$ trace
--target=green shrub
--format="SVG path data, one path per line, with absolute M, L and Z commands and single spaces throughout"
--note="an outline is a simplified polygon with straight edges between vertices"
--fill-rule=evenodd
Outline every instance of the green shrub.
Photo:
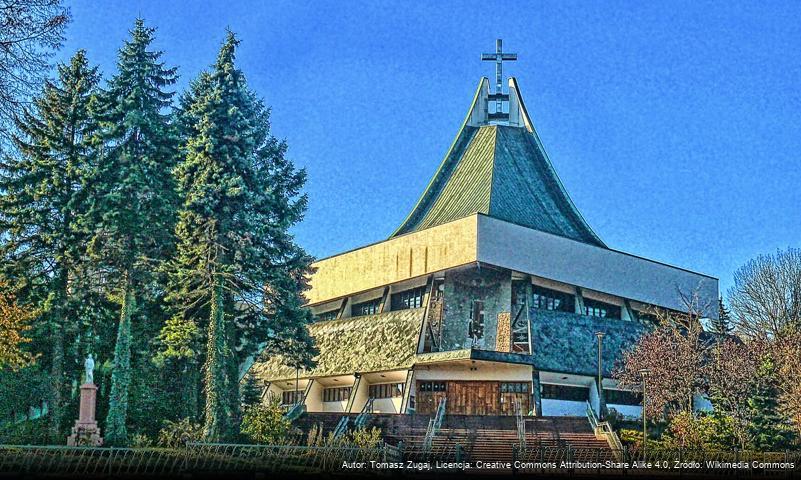
M 203 434 L 203 429 L 201 425 L 194 423 L 193 424 L 189 418 L 185 418 L 175 422 L 167 420 L 164 427 L 160 431 L 158 437 L 158 445 L 167 448 L 184 448 L 187 442 L 198 442 L 202 440 Z
M 381 429 L 374 427 L 370 429 L 362 428 L 352 430 L 348 436 L 348 441 L 354 446 L 360 448 L 369 449 L 376 448 L 382 440 L 381 433 Z
M 34 420 L 28 420 L 14 423 L 10 422 L 0 427 L 0 444 L 17 445 L 45 445 L 49 444 L 48 433 L 47 417 L 42 417 Z M 66 435 L 63 440 L 66 442 Z
M 284 413 L 278 401 L 272 401 L 267 404 L 257 404 L 247 407 L 244 413 L 241 426 L 241 433 L 250 441 L 257 444 L 264 444 L 273 445 L 284 444 L 288 442 L 291 425 L 289 421 L 284 418 Z
M 151 438 L 145 434 L 139 434 L 139 433 L 130 437 L 129 443 L 132 448 L 146 448 L 153 447 L 154 442 L 152 438 Z

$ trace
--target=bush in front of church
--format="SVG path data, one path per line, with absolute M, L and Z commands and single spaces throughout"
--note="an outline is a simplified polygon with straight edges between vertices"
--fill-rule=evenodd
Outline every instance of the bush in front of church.
M 264 404 L 255 404 L 246 408 L 242 419 L 241 432 L 244 437 L 251 442 L 256 444 L 277 445 L 286 443 L 288 439 L 291 427 L 291 423 L 284 417 L 284 412 L 281 408 L 280 404 L 277 400 Z
M 159 446 L 167 448 L 181 448 L 185 447 L 187 442 L 198 442 L 202 441 L 203 433 L 202 425 L 192 422 L 189 418 L 185 418 L 178 421 L 165 421 L 165 427 L 159 431 L 158 440 Z

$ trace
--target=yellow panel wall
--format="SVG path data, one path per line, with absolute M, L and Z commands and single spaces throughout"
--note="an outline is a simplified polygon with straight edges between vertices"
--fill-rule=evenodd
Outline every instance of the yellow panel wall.
M 472 216 L 432 228 L 399 237 L 321 260 L 314 264 L 318 271 L 310 278 L 311 289 L 306 294 L 310 305 L 334 299 L 438 271 L 470 263 L 476 261 L 477 215 Z

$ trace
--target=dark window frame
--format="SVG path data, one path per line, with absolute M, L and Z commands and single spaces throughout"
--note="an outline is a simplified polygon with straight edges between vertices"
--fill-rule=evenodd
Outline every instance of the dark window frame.
M 560 311 L 571 313 L 575 313 L 575 295 L 543 287 L 537 285 L 533 285 L 532 290 L 532 304 L 533 308 L 545 310 Z
M 303 392 L 302 390 L 286 390 L 282 392 L 282 405 L 293 405 L 300 402 L 302 398 Z
M 315 320 L 318 322 L 323 322 L 328 321 L 335 320 L 338 314 L 339 309 L 329 310 L 315 315 Z
M 415 288 L 409 289 L 392 294 L 390 302 L 392 311 L 417 308 L 422 308 L 424 299 L 426 292 L 426 286 L 421 286 Z
M 351 310 L 351 315 L 354 317 L 370 315 L 375 315 L 380 313 L 381 303 L 382 297 L 377 297 L 377 298 L 362 302 L 352 305 Z
M 323 402 L 338 402 L 345 401 L 349 400 L 352 393 L 352 387 L 345 386 L 343 387 L 328 387 L 323 389 Z
M 541 398 L 543 399 L 569 401 L 579 401 L 584 402 L 589 400 L 589 387 L 576 386 L 572 385 L 548 384 L 542 384 Z
M 604 399 L 607 404 L 635 406 L 642 406 L 642 393 L 634 391 L 614 389 L 604 389 Z
M 368 398 L 378 399 L 395 398 L 403 397 L 404 389 L 404 382 L 391 382 L 389 383 L 372 384 L 368 386 Z
M 584 300 L 584 311 L 585 315 L 603 318 L 621 319 L 622 308 L 620 306 L 597 300 L 586 298 Z

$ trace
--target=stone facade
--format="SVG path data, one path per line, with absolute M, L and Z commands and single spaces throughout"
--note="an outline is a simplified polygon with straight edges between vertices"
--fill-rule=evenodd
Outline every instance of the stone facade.
M 484 310 L 483 335 L 475 343 L 475 348 L 493 350 L 496 345 L 497 321 L 499 313 L 510 312 L 511 304 L 511 272 L 487 268 L 474 267 L 466 269 L 448 271 L 445 276 L 444 291 L 445 302 L 442 341 L 442 350 L 456 350 L 470 348 L 474 345 L 470 335 L 471 312 L 474 301 L 482 301 Z
M 545 310 L 530 308 L 532 334 L 534 342 L 533 350 L 536 368 L 540 370 L 587 375 L 597 375 L 597 340 L 595 333 L 599 331 L 606 333 L 602 343 L 603 374 L 606 378 L 611 375 L 616 363 L 622 359 L 623 353 L 634 345 L 637 341 L 650 327 L 639 322 L 579 315 L 571 313 Z

